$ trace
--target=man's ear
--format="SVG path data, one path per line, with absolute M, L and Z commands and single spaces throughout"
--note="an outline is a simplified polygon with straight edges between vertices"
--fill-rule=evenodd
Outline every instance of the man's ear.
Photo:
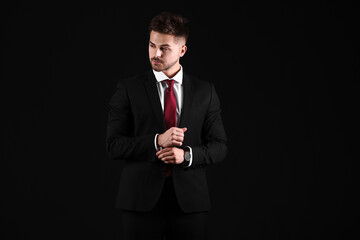
M 185 45 L 184 44 L 181 48 L 180 55 L 180 57 L 183 57 L 185 54 L 187 50 L 187 46 Z

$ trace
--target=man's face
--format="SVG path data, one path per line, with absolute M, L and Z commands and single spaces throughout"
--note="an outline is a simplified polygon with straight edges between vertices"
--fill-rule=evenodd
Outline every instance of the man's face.
M 179 65 L 179 59 L 186 53 L 185 39 L 180 38 L 176 38 L 175 36 L 167 34 L 159 33 L 160 32 L 151 31 L 150 35 L 149 46 L 149 57 L 152 67 L 156 71 L 166 71 L 170 69 Z

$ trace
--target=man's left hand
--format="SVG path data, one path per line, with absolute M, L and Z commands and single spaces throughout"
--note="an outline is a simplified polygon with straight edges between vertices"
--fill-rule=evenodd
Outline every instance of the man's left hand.
M 184 160 L 184 150 L 176 147 L 169 147 L 161 150 L 156 153 L 156 156 L 162 161 L 166 164 L 181 164 Z

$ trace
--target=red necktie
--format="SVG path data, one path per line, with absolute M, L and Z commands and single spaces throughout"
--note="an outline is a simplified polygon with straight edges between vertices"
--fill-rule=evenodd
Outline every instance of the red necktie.
M 167 84 L 168 86 L 166 90 L 165 89 L 164 106 L 164 115 L 166 127 L 166 130 L 172 127 L 176 127 L 176 98 L 173 90 L 174 80 L 164 80 Z
M 176 109 L 177 107 L 176 102 L 176 98 L 173 90 L 174 80 L 163 80 L 167 83 L 168 87 L 165 91 L 164 102 L 164 117 L 166 126 L 166 130 L 172 127 L 176 127 L 176 118 L 177 114 Z M 166 165 L 166 169 L 165 174 L 166 177 L 170 176 L 172 171 L 172 166 L 170 165 Z

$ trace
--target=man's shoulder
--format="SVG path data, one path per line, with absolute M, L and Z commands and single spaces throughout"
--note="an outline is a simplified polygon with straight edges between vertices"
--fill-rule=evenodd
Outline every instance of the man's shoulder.
M 209 81 L 201 79 L 192 75 L 186 74 L 184 72 L 184 78 L 191 83 L 193 87 L 205 90 L 206 89 L 210 90 L 212 87 L 213 83 Z M 185 81 L 186 83 L 186 80 Z

